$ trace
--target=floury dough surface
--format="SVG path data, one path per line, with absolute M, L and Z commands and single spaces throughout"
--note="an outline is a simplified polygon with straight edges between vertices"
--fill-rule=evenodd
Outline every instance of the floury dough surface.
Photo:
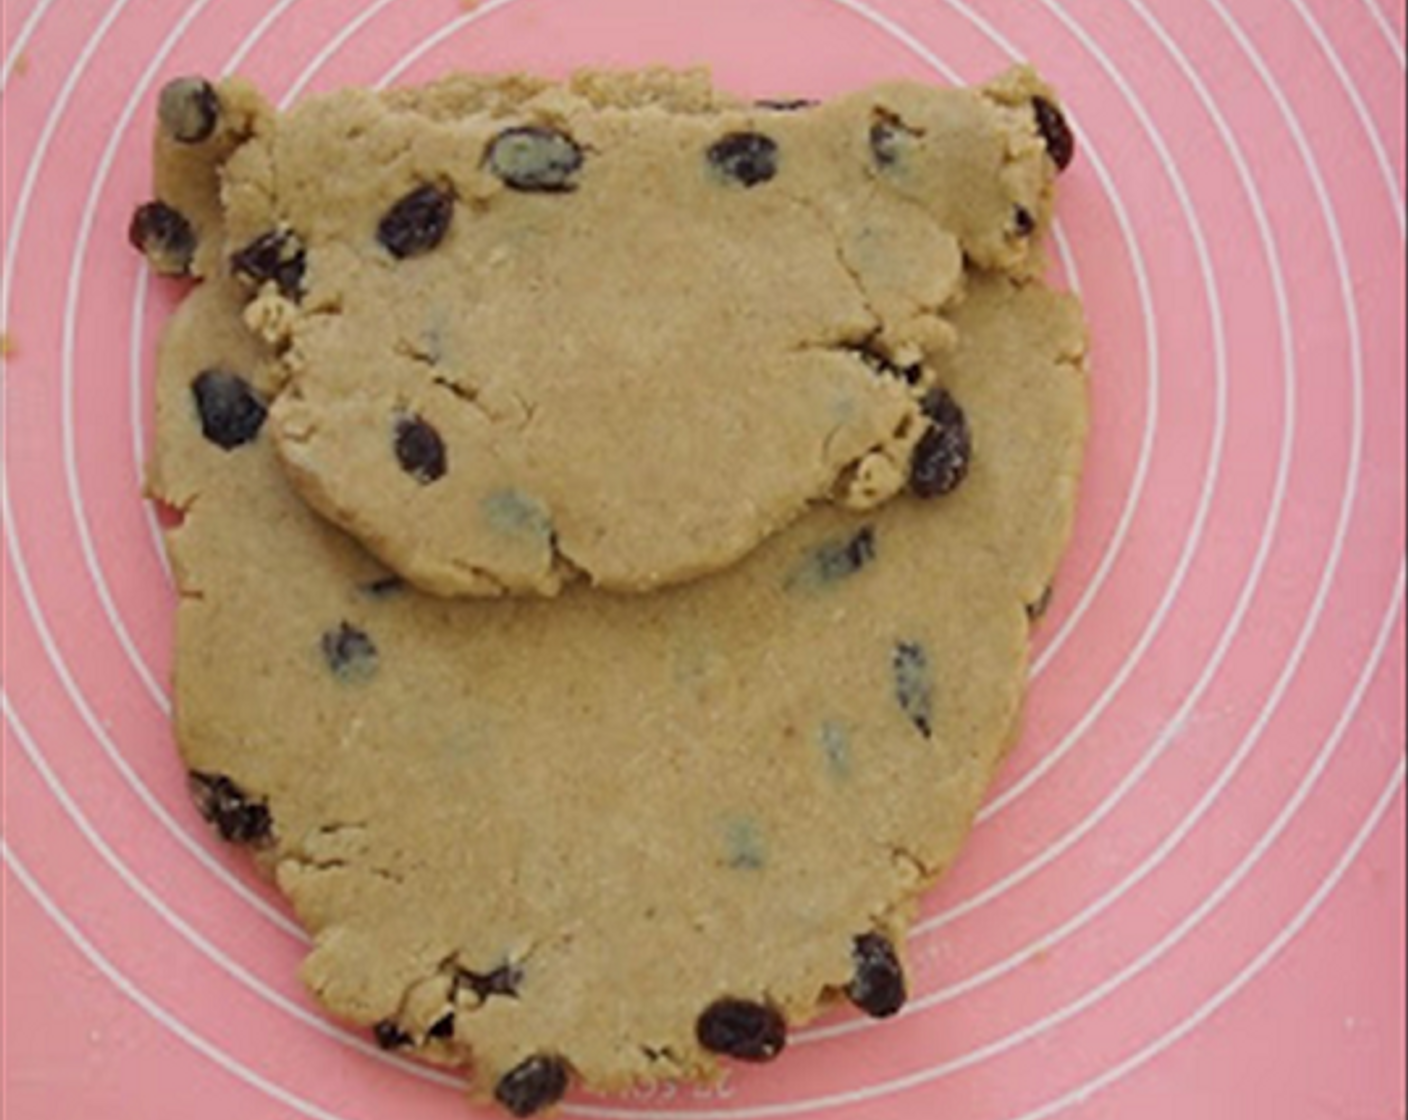
M 818 502 L 871 509 L 904 489 L 929 422 L 925 410 L 935 368 L 953 346 L 952 309 L 963 298 L 965 262 L 1026 277 L 1036 269 L 1056 173 L 1032 101 L 1050 93 L 1029 70 L 970 91 L 894 83 L 800 110 L 749 105 L 715 93 L 701 75 L 585 75 L 566 87 L 524 79 L 451 79 L 426 89 L 379 94 L 351 89 L 313 98 L 277 116 L 229 94 L 249 132 L 222 170 L 226 251 L 257 292 L 245 320 L 279 352 L 283 374 L 271 388 L 269 433 L 292 483 L 309 503 L 417 586 L 439 595 L 557 594 L 570 581 L 638 593 L 725 569 Z
M 239 322 L 245 294 L 229 281 L 207 281 L 184 302 L 167 329 L 160 360 L 153 494 L 187 512 L 168 540 L 180 591 L 176 676 L 177 735 L 208 814 L 229 838 L 252 842 L 316 940 L 303 975 L 332 1012 L 437 1060 L 471 1062 L 476 1087 L 525 1109 L 549 1100 L 565 1072 L 602 1091 L 645 1079 L 710 1077 L 717 1058 L 701 1044 L 701 1015 L 732 999 L 800 1025 L 857 984 L 859 963 L 878 945 L 901 947 L 919 895 L 951 862 L 1017 725 L 1027 666 L 1029 607 L 1043 600 L 1070 528 L 1086 427 L 1083 326 L 1075 302 L 1034 282 L 975 272 L 952 315 L 957 341 L 933 361 L 933 376 L 967 412 L 975 451 L 966 484 L 938 504 L 901 497 L 873 512 L 814 509 L 725 573 L 656 595 L 608 596 L 575 586 L 555 600 L 448 600 L 415 592 L 300 499 L 281 466 L 258 396 L 273 397 L 283 375 Z
M 213 86 L 197 78 L 179 78 L 164 87 L 158 102 L 158 124 L 153 140 L 154 202 L 177 213 L 190 235 L 189 253 L 169 244 L 142 245 L 157 272 L 201 278 L 221 276 L 227 273 L 224 212 L 220 196 L 222 171 L 229 157 L 257 133 L 266 134 L 273 124 L 275 112 L 255 86 L 240 77 L 229 77 Z M 589 105 L 619 109 L 652 107 L 671 113 L 702 113 L 738 102 L 714 88 L 704 71 L 649 70 L 625 73 L 585 71 L 568 82 L 573 94 Z M 477 114 L 501 116 L 546 93 L 555 83 L 528 75 L 489 76 L 463 73 L 452 75 L 426 88 L 387 91 L 383 96 L 390 107 L 414 108 L 430 119 L 452 120 Z M 170 124 L 175 121 L 182 134 L 178 137 Z

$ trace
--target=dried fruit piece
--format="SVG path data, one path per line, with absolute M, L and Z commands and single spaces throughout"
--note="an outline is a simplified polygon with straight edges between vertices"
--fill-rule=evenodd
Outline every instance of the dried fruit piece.
M 932 666 L 926 649 L 919 643 L 902 643 L 896 646 L 892 659 L 892 666 L 896 698 L 904 714 L 926 738 L 933 738 L 933 679 Z
M 787 1041 L 787 1026 L 782 1014 L 771 1005 L 735 999 L 722 999 L 709 1007 L 701 1016 L 697 1025 L 697 1038 L 702 1047 L 711 1052 L 754 1063 L 763 1063 L 773 1061 L 785 1050 Z
M 184 144 L 198 144 L 210 138 L 217 126 L 220 112 L 220 100 L 214 87 L 203 78 L 191 76 L 177 78 L 167 83 L 160 91 L 158 102 L 158 120 L 163 131 L 174 141 Z
M 354 683 L 364 682 L 374 676 L 378 667 L 378 651 L 373 641 L 366 633 L 344 621 L 336 628 L 325 633 L 321 640 L 321 649 L 330 670 L 340 679 Z
M 416 415 L 399 418 L 395 427 L 394 448 L 397 459 L 403 469 L 423 484 L 428 485 L 444 477 L 448 468 L 446 447 L 437 430 L 426 421 Z
M 398 576 L 387 576 L 365 584 L 362 589 L 366 595 L 378 600 L 391 598 L 403 592 L 407 585 L 405 580 Z
M 882 1019 L 893 1017 L 903 1008 L 908 996 L 906 980 L 898 955 L 892 943 L 882 935 L 871 933 L 857 939 L 852 950 L 856 973 L 846 990 L 846 995 L 854 1005 L 873 1018 Z
M 218 369 L 212 369 L 201 372 L 192 383 L 192 392 L 205 438 L 228 452 L 254 441 L 258 436 L 267 416 L 265 403 L 255 390 L 239 375 Z
M 877 110 L 870 132 L 870 145 L 875 162 L 882 168 L 890 168 L 899 163 L 905 151 L 919 141 L 919 134 L 902 122 L 899 117 L 885 110 Z
M 481 974 L 462 969 L 457 971 L 455 978 L 456 987 L 466 987 L 474 991 L 481 1001 L 486 1001 L 492 997 L 517 998 L 524 979 L 524 971 L 520 966 L 510 963 L 499 967 L 488 973 Z
M 876 559 L 877 551 L 875 530 L 867 525 L 849 538 L 825 543 L 814 551 L 799 575 L 802 581 L 824 585 L 838 583 L 853 577 Z
M 1059 172 L 1067 169 L 1073 161 L 1076 153 L 1076 141 L 1074 133 L 1062 111 L 1050 99 L 1037 95 L 1032 100 L 1037 127 L 1046 145 L 1048 151 Z
M 430 1029 L 424 1033 L 429 1038 L 438 1038 L 442 1041 L 455 1037 L 455 1013 L 447 1012 L 433 1022 Z
M 735 870 L 755 872 L 763 870 L 767 864 L 767 845 L 765 835 L 757 822 L 746 817 L 733 820 L 727 823 L 725 840 L 728 866 Z
M 238 844 L 258 844 L 268 839 L 272 831 L 272 818 L 266 802 L 254 800 L 227 776 L 192 771 L 188 780 L 189 788 L 198 810 L 226 842 Z
M 584 163 L 583 151 L 569 135 L 556 129 L 536 126 L 512 128 L 500 134 L 490 146 L 487 161 L 492 172 L 509 187 L 518 191 L 554 193 L 570 191 L 576 188 L 576 178 Z
M 569 1088 L 569 1074 L 565 1063 L 560 1058 L 539 1055 L 528 1059 L 500 1079 L 495 1091 L 495 1099 L 514 1117 L 524 1118 L 534 1116 L 560 1102 Z
M 911 385 L 919 385 L 924 373 L 922 362 L 901 366 L 871 342 L 849 348 L 878 375 L 895 378 Z
M 929 499 L 945 496 L 956 490 L 968 476 L 973 450 L 972 436 L 964 411 L 946 390 L 937 390 L 924 401 L 924 410 L 930 424 L 916 446 L 911 461 L 911 490 L 918 498 Z
M 388 1051 L 410 1047 L 414 1042 L 413 1038 L 392 1020 L 382 1020 L 374 1025 L 373 1032 L 377 1044 L 383 1049 Z
M 128 237 L 133 247 L 144 254 L 154 269 L 164 275 L 189 276 L 198 240 L 193 228 L 183 213 L 158 199 L 138 206 L 129 224 Z
M 777 143 L 767 136 L 754 132 L 737 132 L 724 137 L 713 145 L 708 152 L 709 163 L 724 176 L 737 182 L 746 188 L 752 188 L 770 181 L 778 174 L 780 157 Z
M 405 195 L 389 209 L 378 225 L 377 239 L 396 258 L 403 259 L 427 252 L 441 243 L 448 231 L 454 214 L 454 197 L 450 192 L 427 184 Z
M 453 1012 L 444 1015 L 431 1026 L 427 1033 L 429 1038 L 441 1040 L 448 1040 L 454 1038 L 455 1017 Z
M 272 231 L 258 237 L 232 256 L 230 262 L 232 272 L 259 285 L 272 280 L 285 298 L 297 301 L 302 295 L 302 281 L 306 265 L 306 255 L 300 241 L 291 233 L 284 231 Z

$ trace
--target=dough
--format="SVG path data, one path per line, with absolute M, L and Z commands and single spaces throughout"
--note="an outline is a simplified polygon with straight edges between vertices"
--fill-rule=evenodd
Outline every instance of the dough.
M 975 271 L 951 313 L 957 341 L 933 359 L 932 376 L 967 417 L 972 458 L 964 484 L 938 504 L 905 496 L 868 513 L 818 507 L 719 575 L 653 595 L 611 596 L 572 586 L 557 599 L 449 600 L 417 592 L 301 500 L 277 458 L 273 427 L 284 370 L 240 322 L 246 294 L 234 280 L 207 281 L 180 306 L 162 341 L 152 493 L 186 514 L 167 538 L 180 592 L 176 662 L 176 733 L 202 809 L 227 839 L 252 845 L 316 940 L 303 975 L 326 1007 L 392 1046 L 472 1068 L 476 1087 L 522 1117 L 552 1105 L 573 1079 L 604 1092 L 655 1078 L 709 1079 L 722 1053 L 757 1062 L 776 1057 L 792 1027 L 844 997 L 872 1015 L 892 1014 L 904 999 L 904 940 L 919 896 L 950 865 L 1017 726 L 1027 667 L 1030 606 L 1043 601 L 1071 527 L 1087 423 L 1083 327 L 1075 300 L 1011 275 Z
M 269 387 L 269 435 L 301 496 L 419 588 L 440 595 L 556 594 L 573 581 L 621 592 L 649 591 L 724 570 L 817 503 L 869 510 L 905 489 L 938 499 L 962 482 L 961 415 L 943 414 L 932 372 L 953 344 L 952 309 L 963 298 L 965 262 L 1026 277 L 1037 269 L 1061 151 L 1048 134 L 1062 118 L 1036 75 L 1023 68 L 974 91 L 891 83 L 820 106 L 746 105 L 714 92 L 700 74 L 583 75 L 565 87 L 530 79 L 453 78 L 424 89 L 381 94 L 352 89 L 309 99 L 281 116 L 269 112 L 241 85 L 212 93 L 227 109 L 204 142 L 163 141 L 158 194 L 186 197 L 196 232 L 195 271 L 209 273 L 206 248 L 218 229 L 234 271 L 251 285 L 246 321 L 276 349 L 282 373 Z M 210 192 L 221 181 L 224 211 Z

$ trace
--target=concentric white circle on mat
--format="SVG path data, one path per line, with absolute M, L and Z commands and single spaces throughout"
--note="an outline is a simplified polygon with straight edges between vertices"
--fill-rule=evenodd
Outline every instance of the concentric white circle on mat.
M 750 93 L 826 95 L 895 73 L 932 81 L 978 81 L 1019 57 L 1033 58 L 1069 101 L 1083 153 L 1064 181 L 1055 272 L 1085 296 L 1093 330 L 1095 427 L 1079 531 L 1036 655 L 1027 732 L 981 819 L 966 859 L 929 901 L 913 941 L 917 993 L 908 1014 L 886 1025 L 838 1015 L 801 1032 L 781 1064 L 702 1090 L 659 1087 L 620 1101 L 577 1095 L 567 1114 L 591 1117 L 834 1117 L 838 1120 L 1042 1120 L 1046 1117 L 1231 1120 L 1257 1115 L 1398 1119 L 1403 1113 L 1404 363 L 1404 0 L 507 0 L 272 0 L 235 4 L 204 0 L 16 0 L 4 24 L 4 782 L 7 945 L 6 1000 L 7 1120 L 106 1114 L 140 1099 L 143 1120 L 190 1116 L 195 1085 L 203 1120 L 466 1116 L 458 1078 L 384 1054 L 315 1009 L 294 976 L 307 941 L 278 899 L 194 820 L 168 731 L 171 595 L 155 514 L 140 499 L 155 341 L 180 289 L 149 277 L 124 242 L 128 215 L 146 193 L 154 90 L 174 73 L 241 71 L 281 100 L 342 84 L 412 83 L 453 68 L 563 72 L 575 66 L 710 62 L 723 85 Z

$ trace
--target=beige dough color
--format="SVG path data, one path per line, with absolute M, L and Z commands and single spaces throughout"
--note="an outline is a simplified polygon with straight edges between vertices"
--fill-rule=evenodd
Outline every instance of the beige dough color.
M 272 389 L 270 433 L 283 466 L 302 497 L 419 588 L 440 595 L 556 594 L 571 581 L 620 592 L 645 592 L 724 570 L 817 503 L 871 509 L 908 487 L 936 366 L 953 345 L 952 310 L 964 298 L 964 262 L 1025 277 L 1039 265 L 1038 236 L 1048 223 L 1055 170 L 1032 107 L 1046 87 L 1022 69 L 986 88 L 951 90 L 893 83 L 805 109 L 754 106 L 714 93 L 698 75 L 588 76 L 568 86 L 456 78 L 422 90 L 380 95 L 352 89 L 312 98 L 283 114 L 244 104 L 246 89 L 228 93 L 249 133 L 222 168 L 226 254 L 251 287 L 246 321 L 276 349 L 283 373 Z

